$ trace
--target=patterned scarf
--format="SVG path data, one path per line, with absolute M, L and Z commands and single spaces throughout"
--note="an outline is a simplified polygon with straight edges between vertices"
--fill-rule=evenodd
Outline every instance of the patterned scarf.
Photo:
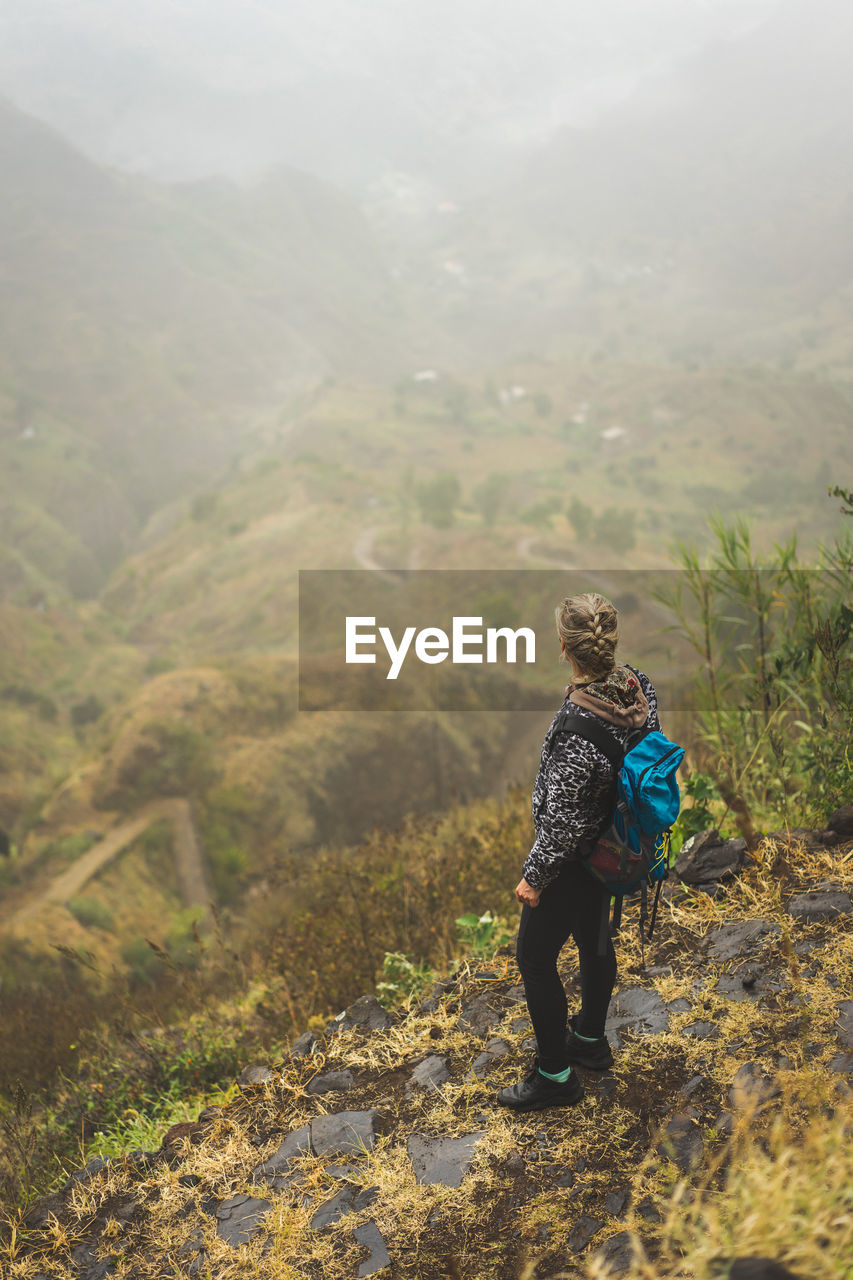
M 578 705 L 593 711 L 610 723 L 633 727 L 640 727 L 645 724 L 650 708 L 636 675 L 626 666 L 617 666 L 614 671 L 602 678 L 586 684 L 574 684 L 566 687 L 566 696 Z

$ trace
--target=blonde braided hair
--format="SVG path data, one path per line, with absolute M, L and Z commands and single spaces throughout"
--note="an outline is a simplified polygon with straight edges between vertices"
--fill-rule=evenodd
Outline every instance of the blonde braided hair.
M 615 652 L 618 640 L 618 614 L 611 602 L 598 593 L 589 592 L 565 598 L 555 610 L 558 635 L 564 643 L 563 659 L 573 659 L 577 667 L 585 673 L 584 682 L 598 679 L 610 673 L 615 667 Z

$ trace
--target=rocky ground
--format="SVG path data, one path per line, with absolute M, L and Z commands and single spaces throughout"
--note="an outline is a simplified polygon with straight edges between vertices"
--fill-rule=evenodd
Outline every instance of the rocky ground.
M 34 1204 L 19 1226 L 3 1273 L 16 1280 L 44 1277 L 296 1277 L 548 1277 L 594 1272 L 676 1274 L 672 1258 L 691 1252 L 676 1229 L 707 1196 L 719 1194 L 756 1137 L 767 1147 L 780 1115 L 790 1122 L 795 1146 L 818 1106 L 826 1118 L 849 1113 L 853 1059 L 853 843 L 841 836 L 825 845 L 782 836 L 762 843 L 704 889 L 676 882 L 667 886 L 654 939 L 642 965 L 633 910 L 627 910 L 619 949 L 620 976 L 607 1030 L 617 1058 L 611 1072 L 580 1072 L 587 1096 L 575 1107 L 518 1115 L 495 1105 L 496 1091 L 526 1073 L 535 1047 L 511 947 L 487 961 L 466 963 L 421 1002 L 389 1012 L 365 995 L 318 1034 L 302 1034 L 283 1060 L 247 1066 L 233 1101 L 165 1134 L 160 1149 L 89 1164 L 73 1173 L 61 1191 Z M 573 947 L 562 956 L 570 1002 L 579 992 Z M 778 1237 L 796 1262 L 799 1236 L 794 1235 Z M 680 1274 L 705 1274 L 697 1263 Z

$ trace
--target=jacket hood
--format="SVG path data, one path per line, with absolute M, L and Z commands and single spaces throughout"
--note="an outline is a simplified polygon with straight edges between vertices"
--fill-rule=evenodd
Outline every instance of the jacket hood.
M 614 671 L 602 678 L 585 685 L 571 685 L 567 687 L 567 694 L 572 702 L 595 713 L 609 723 L 623 727 L 638 728 L 645 725 L 649 712 L 649 705 L 637 676 L 627 666 L 617 666 Z

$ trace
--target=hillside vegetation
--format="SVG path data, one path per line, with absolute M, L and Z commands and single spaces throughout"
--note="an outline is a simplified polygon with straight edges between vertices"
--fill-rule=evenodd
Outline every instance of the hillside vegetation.
M 105 1153 L 21 1217 L 5 1245 L 10 1276 L 65 1275 L 72 1266 L 143 1277 L 170 1274 L 352 1276 L 390 1265 L 392 1276 L 549 1277 L 576 1274 L 583 1264 L 642 1277 L 713 1276 L 729 1259 L 753 1255 L 778 1259 L 799 1275 L 842 1280 L 850 1253 L 850 1091 L 840 1077 L 850 1064 L 849 989 L 853 974 L 849 917 L 793 919 L 792 895 L 812 893 L 830 879 L 839 897 L 853 886 L 852 846 L 817 851 L 768 839 L 755 850 L 751 867 L 721 895 L 679 890 L 668 895 L 645 969 L 630 919 L 620 942 L 620 978 L 609 1033 L 621 1046 L 613 1071 L 599 1077 L 582 1072 L 587 1098 L 575 1108 L 518 1117 L 494 1106 L 494 1092 L 526 1070 L 532 1044 L 511 946 L 464 961 L 424 999 L 414 995 L 389 1013 L 367 998 L 315 1033 L 272 1051 L 193 1119 L 157 1133 L 146 1134 L 147 1155 L 94 1141 L 80 1154 Z M 309 1150 L 281 1144 L 307 1124 L 313 1136 Z M 362 1137 L 337 1134 L 332 1121 L 342 1111 Z M 563 973 L 571 997 L 578 989 L 574 963 L 567 951 Z M 95 1092 L 105 1076 L 93 1063 L 88 1081 Z M 443 1142 L 444 1167 L 429 1165 Z

